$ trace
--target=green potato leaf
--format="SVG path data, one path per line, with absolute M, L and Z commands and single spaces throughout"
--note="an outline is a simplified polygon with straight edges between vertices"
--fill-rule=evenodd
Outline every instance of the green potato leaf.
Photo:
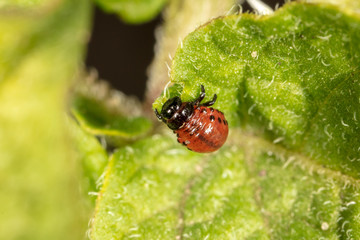
M 96 135 L 115 136 L 127 139 L 135 138 L 143 135 L 150 131 L 152 126 L 151 122 L 147 118 L 139 116 L 139 117 L 126 116 L 125 114 L 119 112 L 119 110 L 113 109 L 107 106 L 104 102 L 91 97 L 83 96 L 79 94 L 75 98 L 73 102 L 72 112 L 81 125 L 83 129 L 87 130 L 90 133 Z
M 25 10 L 32 10 L 37 9 L 37 10 L 41 9 L 41 11 L 45 10 L 45 8 L 50 6 L 54 4 L 56 4 L 56 0 L 8 0 L 6 1 L 1 1 L 0 3 L 1 5 L 0 6 L 2 9 L 9 10 L 20 10 L 18 9 Z
M 176 142 L 176 136 L 154 136 L 118 150 L 111 158 L 99 198 L 91 233 L 92 239 L 311 239 L 360 239 L 358 199 L 359 195 L 359 100 L 360 22 L 357 17 L 349 16 L 330 6 L 292 3 L 287 5 L 270 16 L 260 16 L 245 14 L 215 19 L 193 32 L 180 44 L 172 66 L 172 80 L 175 84 L 166 90 L 153 106 L 159 110 L 168 98 L 180 95 L 183 101 L 191 101 L 199 95 L 201 83 L 207 91 L 206 102 L 215 92 L 219 96 L 214 107 L 224 112 L 230 124 L 230 134 L 227 142 L 218 152 L 211 154 L 199 154 L 187 150 Z
M 215 154 L 202 154 L 194 153 L 181 146 L 172 138 L 165 136 L 155 136 L 119 150 L 112 156 L 105 178 L 105 182 L 99 197 L 91 234 L 91 239 L 264 239 L 317 239 L 323 237 L 327 239 L 355 239 L 360 236 L 357 203 L 359 195 L 355 188 L 335 179 L 330 178 L 323 172 L 310 172 L 296 161 L 299 156 L 290 156 L 288 152 L 280 151 L 270 143 L 256 137 L 234 130 L 233 134 L 247 140 L 246 144 L 233 142 L 225 146 Z
M 357 180 L 360 176 L 359 171 L 360 165 L 359 154 L 360 148 L 359 121 L 360 107 L 359 103 L 360 51 L 360 23 L 358 18 L 346 16 L 334 8 L 320 5 L 298 4 L 288 4 L 272 16 L 262 17 L 247 14 L 216 19 L 189 35 L 178 50 L 173 63 L 172 78 L 177 85 L 183 86 L 183 90 L 178 92 L 184 101 L 193 99 L 199 94 L 200 84 L 204 85 L 210 98 L 212 94 L 218 93 L 218 100 L 214 107 L 223 111 L 232 127 L 242 126 L 257 134 L 261 135 L 271 141 L 295 152 L 300 152 L 314 162 L 342 173 Z M 162 97 L 153 105 L 159 110 L 167 97 Z
M 76 72 L 82 58 L 88 33 L 91 8 L 87 0 L 76 1 L 68 0 L 47 1 L 47 7 L 26 9 L 14 6 L 10 9 L 3 7 L 0 12 L 0 173 L 1 179 L 0 196 L 0 239 L 81 239 L 84 235 L 87 223 L 87 213 L 83 207 L 82 197 L 79 191 L 80 166 L 76 162 L 72 144 L 65 122 L 66 93 Z M 16 1 L 19 6 L 26 1 Z
M 73 120 L 69 119 L 68 121 L 69 125 L 69 132 L 71 132 L 73 136 L 76 147 L 77 156 L 80 160 L 82 164 L 83 176 L 84 180 L 81 185 L 84 190 L 84 194 L 91 195 L 96 194 L 100 185 L 105 168 L 108 162 L 108 156 L 105 150 L 96 137 L 90 134 L 85 131 L 77 124 Z M 92 198 L 93 201 L 96 198 Z
M 121 19 L 128 23 L 134 24 L 138 24 L 146 22 L 151 20 L 159 14 L 165 4 L 166 4 L 167 0 L 95 0 L 96 3 L 106 11 L 110 13 L 114 13 L 118 15 Z

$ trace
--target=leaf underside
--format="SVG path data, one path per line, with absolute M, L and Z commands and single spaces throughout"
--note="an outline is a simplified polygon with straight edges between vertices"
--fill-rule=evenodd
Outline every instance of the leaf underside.
M 93 239 L 335 239 L 360 239 L 358 198 L 359 176 L 359 104 L 360 88 L 359 84 L 360 24 L 358 19 L 348 16 L 329 6 L 300 4 L 288 4 L 271 16 L 263 17 L 247 14 L 216 19 L 194 31 L 181 44 L 173 61 L 172 81 L 176 84 L 154 103 L 154 107 L 160 110 L 162 105 L 170 96 L 181 95 L 183 101 L 190 101 L 198 96 L 201 84 L 205 85 L 208 101 L 214 93 L 218 93 L 218 100 L 214 106 L 225 113 L 231 128 L 228 142 L 215 154 L 200 154 L 189 151 L 177 143 L 175 136 L 156 135 L 118 150 L 111 158 L 100 195 L 91 233 Z
M 146 134 L 150 130 L 152 125 L 150 121 L 146 118 L 142 117 L 134 117 L 126 116 L 113 110 L 108 108 L 104 103 L 98 100 L 93 99 L 93 98 L 80 95 L 77 95 L 74 100 L 73 103 L 72 111 L 76 118 L 84 129 L 85 129 L 90 133 L 96 135 L 100 135 L 120 137 L 126 139 L 134 138 Z

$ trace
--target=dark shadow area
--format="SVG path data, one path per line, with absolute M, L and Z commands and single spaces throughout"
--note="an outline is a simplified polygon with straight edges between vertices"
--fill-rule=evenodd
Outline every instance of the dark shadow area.
M 122 91 L 130 95 L 136 95 L 142 100 L 146 84 L 146 70 L 153 58 L 154 52 L 155 38 L 154 34 L 155 28 L 162 22 L 160 17 L 148 23 L 140 25 L 128 25 L 124 23 L 115 15 L 107 14 L 96 7 L 94 14 L 94 19 L 92 35 L 88 48 L 86 63 L 88 68 L 92 67 L 97 69 L 100 78 L 109 81 L 113 87 Z

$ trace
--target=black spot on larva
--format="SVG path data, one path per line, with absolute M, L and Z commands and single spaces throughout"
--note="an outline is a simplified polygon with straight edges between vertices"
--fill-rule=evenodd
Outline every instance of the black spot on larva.
M 193 136 L 194 132 L 192 132 L 191 131 L 190 136 Z
M 223 118 L 223 124 L 226 125 L 226 122 Z
M 220 117 L 218 117 L 218 120 L 220 124 L 222 122 Z
M 209 109 L 211 110 L 209 111 L 214 112 L 214 109 L 212 108 Z
M 185 141 L 181 143 L 185 146 L 187 145 L 185 142 Z
M 177 132 L 177 136 L 179 139 L 179 134 Z
M 177 142 L 180 143 L 179 139 L 177 139 Z
M 188 150 L 193 151 L 193 150 L 188 147 L 187 148 Z
M 210 121 L 212 122 L 216 119 L 215 118 L 212 114 L 210 117 Z
M 216 143 L 212 141 L 208 141 L 210 140 L 208 138 L 203 136 L 204 135 L 199 134 L 198 137 L 199 140 L 205 143 L 205 144 L 214 148 L 216 148 Z
M 226 119 L 225 124 L 228 125 L 228 121 Z
M 207 113 L 206 109 L 204 107 L 202 110 L 202 113 Z

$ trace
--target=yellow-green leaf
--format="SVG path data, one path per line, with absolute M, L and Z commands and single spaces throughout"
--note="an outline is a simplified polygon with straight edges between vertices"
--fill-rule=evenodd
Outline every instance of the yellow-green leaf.
M 1 179 L 0 196 L 0 239 L 81 239 L 84 235 L 87 222 L 87 214 L 83 209 L 79 187 L 79 166 L 75 161 L 75 157 L 71 140 L 65 124 L 66 92 L 75 74 L 81 60 L 88 35 L 90 12 L 90 6 L 87 0 L 72 1 L 68 0 L 46 1 L 47 7 L 38 7 L 35 3 L 32 8 L 25 8 L 25 1 L 17 1 L 10 9 L 9 5 L 1 6 L 0 15 L 0 173 Z M 35 1 L 40 4 L 45 1 Z
M 91 195 L 97 195 L 97 191 L 99 190 L 99 186 L 102 182 L 102 177 L 106 166 L 108 162 L 108 156 L 105 150 L 96 137 L 86 132 L 78 125 L 74 121 L 69 119 L 69 130 L 73 136 L 76 146 L 77 158 L 82 162 L 83 178 L 84 180 L 81 185 L 84 190 L 84 194 Z M 91 199 L 95 200 L 96 198 Z

